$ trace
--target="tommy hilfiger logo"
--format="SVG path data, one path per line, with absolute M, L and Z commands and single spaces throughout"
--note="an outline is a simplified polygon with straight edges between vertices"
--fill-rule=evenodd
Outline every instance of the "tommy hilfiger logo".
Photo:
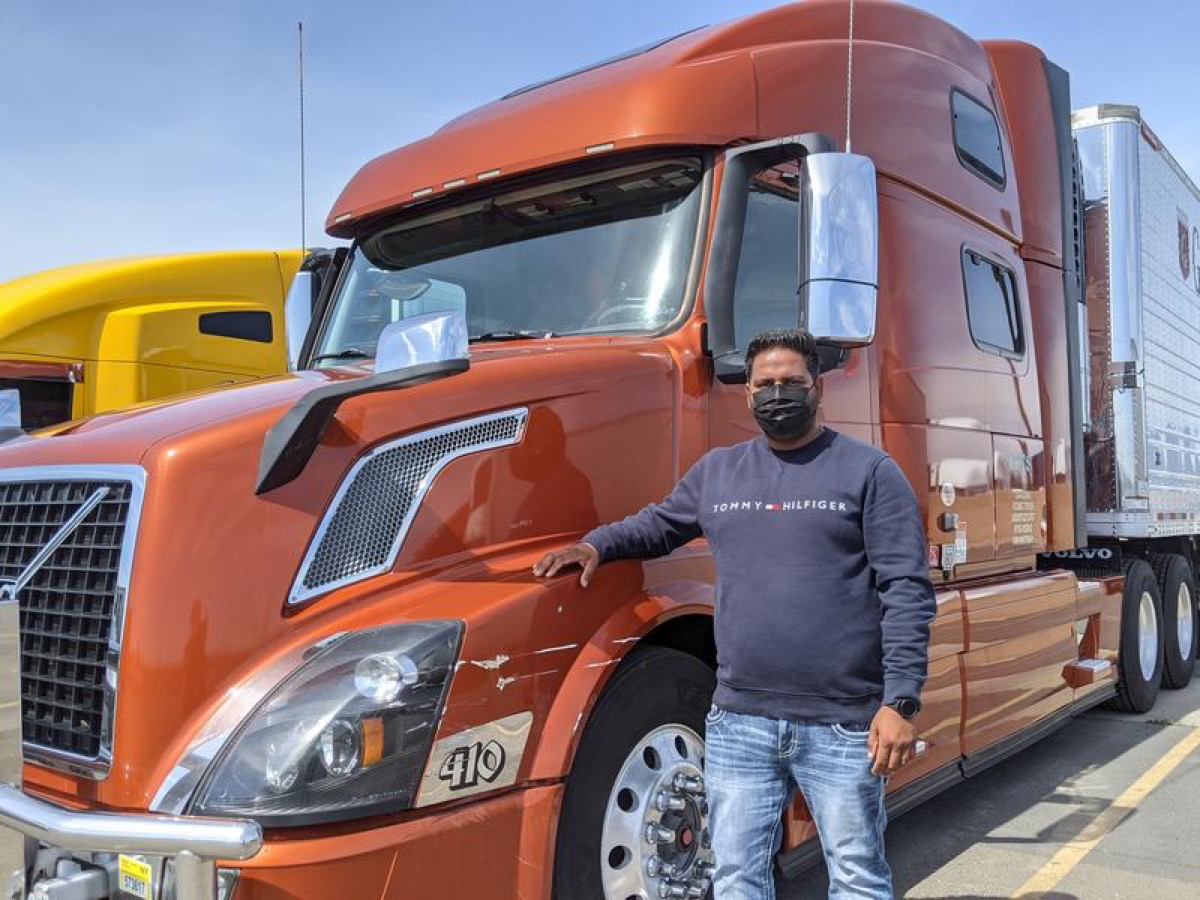
M 848 507 L 844 501 L 807 499 L 772 503 L 759 501 L 737 501 L 729 503 L 712 504 L 712 512 L 719 513 L 741 511 L 799 511 L 812 510 L 847 511 Z

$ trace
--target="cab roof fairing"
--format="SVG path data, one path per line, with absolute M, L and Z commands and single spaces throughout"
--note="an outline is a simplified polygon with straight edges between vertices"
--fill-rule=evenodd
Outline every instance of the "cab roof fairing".
M 620 150 L 658 146 L 723 146 L 739 141 L 782 136 L 760 134 L 761 106 L 755 68 L 755 52 L 785 44 L 845 41 L 848 13 L 846 0 L 813 0 L 780 7 L 728 23 L 696 29 L 629 55 L 518 91 L 453 119 L 434 134 L 369 161 L 351 179 L 327 216 L 326 229 L 332 237 L 353 238 L 367 219 L 443 196 L 450 191 L 585 158 L 590 147 Z M 860 0 L 856 9 L 855 40 L 899 45 L 951 61 L 985 83 L 992 80 L 986 54 L 975 40 L 928 13 L 884 0 Z

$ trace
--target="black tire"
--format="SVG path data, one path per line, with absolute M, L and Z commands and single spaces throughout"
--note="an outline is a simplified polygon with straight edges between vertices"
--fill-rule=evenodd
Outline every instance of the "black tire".
M 556 900 L 605 900 L 600 872 L 605 860 L 601 846 L 601 833 L 610 792 L 624 762 L 642 738 L 655 728 L 672 723 L 685 725 L 701 737 L 715 684 L 715 673 L 701 660 L 677 650 L 653 646 L 637 647 L 619 668 L 598 702 L 583 735 L 568 781 L 559 820 L 555 855 L 552 897 Z
M 1163 664 L 1163 624 L 1161 595 L 1151 565 L 1142 559 L 1127 559 L 1122 566 L 1125 579 L 1122 602 L 1122 612 L 1118 667 L 1117 695 L 1109 704 L 1118 711 L 1130 713 L 1144 713 L 1151 709 L 1156 702 L 1162 678 Z M 1139 614 L 1143 594 L 1149 594 L 1153 601 L 1157 628 L 1157 655 L 1153 671 L 1148 678 L 1143 672 L 1140 660 Z
M 1195 667 L 1197 646 L 1200 639 L 1200 620 L 1197 616 L 1196 603 L 1197 594 L 1195 576 L 1186 558 L 1178 554 L 1160 554 L 1151 558 L 1162 600 L 1164 642 L 1164 660 L 1162 687 L 1170 689 L 1178 689 L 1186 687 L 1192 679 Z M 1179 627 L 1179 608 L 1180 592 L 1185 589 L 1190 600 L 1191 610 L 1191 634 L 1186 647 L 1181 645 Z

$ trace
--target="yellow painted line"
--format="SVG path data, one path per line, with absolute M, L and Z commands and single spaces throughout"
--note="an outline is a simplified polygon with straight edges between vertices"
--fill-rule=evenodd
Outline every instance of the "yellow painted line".
M 1200 729 L 1190 729 L 1188 736 L 1177 743 L 1095 818 L 1073 839 L 1067 843 L 1013 895 L 1013 900 L 1037 900 L 1053 889 L 1149 794 L 1200 745 Z
M 17 706 L 20 701 L 14 701 L 0 704 L 0 709 L 5 709 Z

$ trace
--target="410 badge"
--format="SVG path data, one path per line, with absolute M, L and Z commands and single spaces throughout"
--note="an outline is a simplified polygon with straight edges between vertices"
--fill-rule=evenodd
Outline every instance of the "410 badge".
M 479 741 L 456 749 L 444 759 L 438 775 L 439 779 L 449 783 L 450 790 L 457 792 L 477 785 L 482 781 L 490 784 L 494 783 L 504 769 L 506 754 L 504 748 L 494 739 L 485 744 Z
M 440 740 L 434 744 L 423 776 L 416 806 L 426 806 L 473 794 L 510 786 L 515 783 L 524 753 L 533 717 L 531 712 L 523 712 L 471 728 Z

